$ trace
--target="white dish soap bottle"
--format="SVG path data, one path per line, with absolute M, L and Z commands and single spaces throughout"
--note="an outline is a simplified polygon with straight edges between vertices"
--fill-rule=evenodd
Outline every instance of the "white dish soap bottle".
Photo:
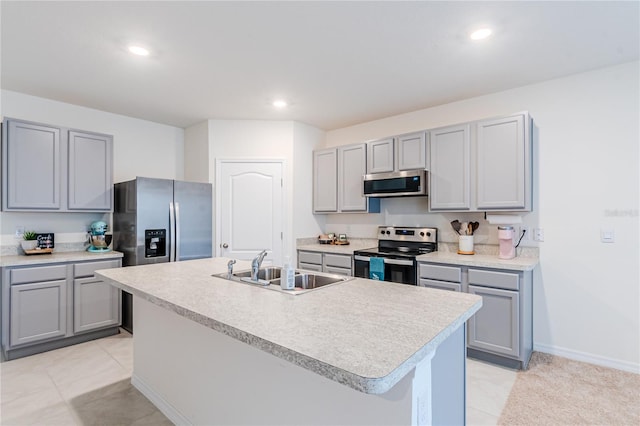
M 294 269 L 291 263 L 290 256 L 286 256 L 282 271 L 280 282 L 281 288 L 284 290 L 292 290 L 295 288 Z

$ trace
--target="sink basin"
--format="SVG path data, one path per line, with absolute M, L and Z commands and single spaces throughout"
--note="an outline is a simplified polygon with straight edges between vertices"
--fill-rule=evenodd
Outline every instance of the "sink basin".
M 258 272 L 258 279 L 270 281 L 281 277 L 281 268 L 277 267 L 266 267 L 264 268 L 260 268 Z M 245 277 L 251 277 L 251 270 L 235 272 L 233 276 L 242 278 Z M 227 274 L 220 274 L 223 275 L 227 276 Z
M 251 270 L 243 270 L 235 272 L 229 277 L 228 273 L 215 274 L 212 276 L 238 282 L 251 284 L 274 290 L 285 292 L 291 294 L 299 294 L 329 285 L 351 280 L 353 277 L 322 273 L 303 270 L 295 270 L 294 281 L 295 279 L 295 288 L 292 290 L 282 290 L 280 286 L 280 280 L 282 275 L 282 271 L 280 267 L 267 267 L 258 269 L 258 282 L 250 281 L 251 274 Z

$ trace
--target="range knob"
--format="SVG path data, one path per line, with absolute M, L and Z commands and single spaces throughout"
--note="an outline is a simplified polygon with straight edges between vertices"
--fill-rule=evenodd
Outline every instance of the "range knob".
M 425 234 L 422 230 L 420 233 L 421 238 L 422 236 L 423 238 Z
M 385 233 L 385 231 L 383 230 L 381 230 L 381 234 L 384 235 Z
M 390 235 L 390 231 L 388 229 L 386 232 L 387 235 Z
M 427 232 L 427 236 L 430 237 L 431 235 L 431 233 L 429 232 Z

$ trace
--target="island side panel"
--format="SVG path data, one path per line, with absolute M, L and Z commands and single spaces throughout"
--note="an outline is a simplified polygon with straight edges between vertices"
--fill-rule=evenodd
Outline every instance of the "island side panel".
M 412 423 L 413 373 L 409 374 L 384 395 L 365 394 L 311 372 L 134 296 L 136 332 L 134 339 L 134 369 L 132 383 L 174 422 L 182 424 L 276 424 L 359 425 L 384 424 L 395 425 Z M 300 332 L 292 324 L 292 332 Z

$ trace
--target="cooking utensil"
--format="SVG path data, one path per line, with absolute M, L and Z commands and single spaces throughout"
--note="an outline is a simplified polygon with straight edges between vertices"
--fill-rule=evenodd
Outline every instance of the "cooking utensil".
M 479 222 L 472 222 L 472 236 L 479 227 Z
M 456 231 L 458 235 L 462 235 L 460 234 L 461 224 L 457 219 L 451 222 L 451 224 L 452 228 Z
M 467 235 L 473 235 L 473 226 L 472 222 L 469 222 L 467 226 Z
M 467 235 L 467 223 L 465 222 L 461 222 L 461 230 L 460 235 Z

